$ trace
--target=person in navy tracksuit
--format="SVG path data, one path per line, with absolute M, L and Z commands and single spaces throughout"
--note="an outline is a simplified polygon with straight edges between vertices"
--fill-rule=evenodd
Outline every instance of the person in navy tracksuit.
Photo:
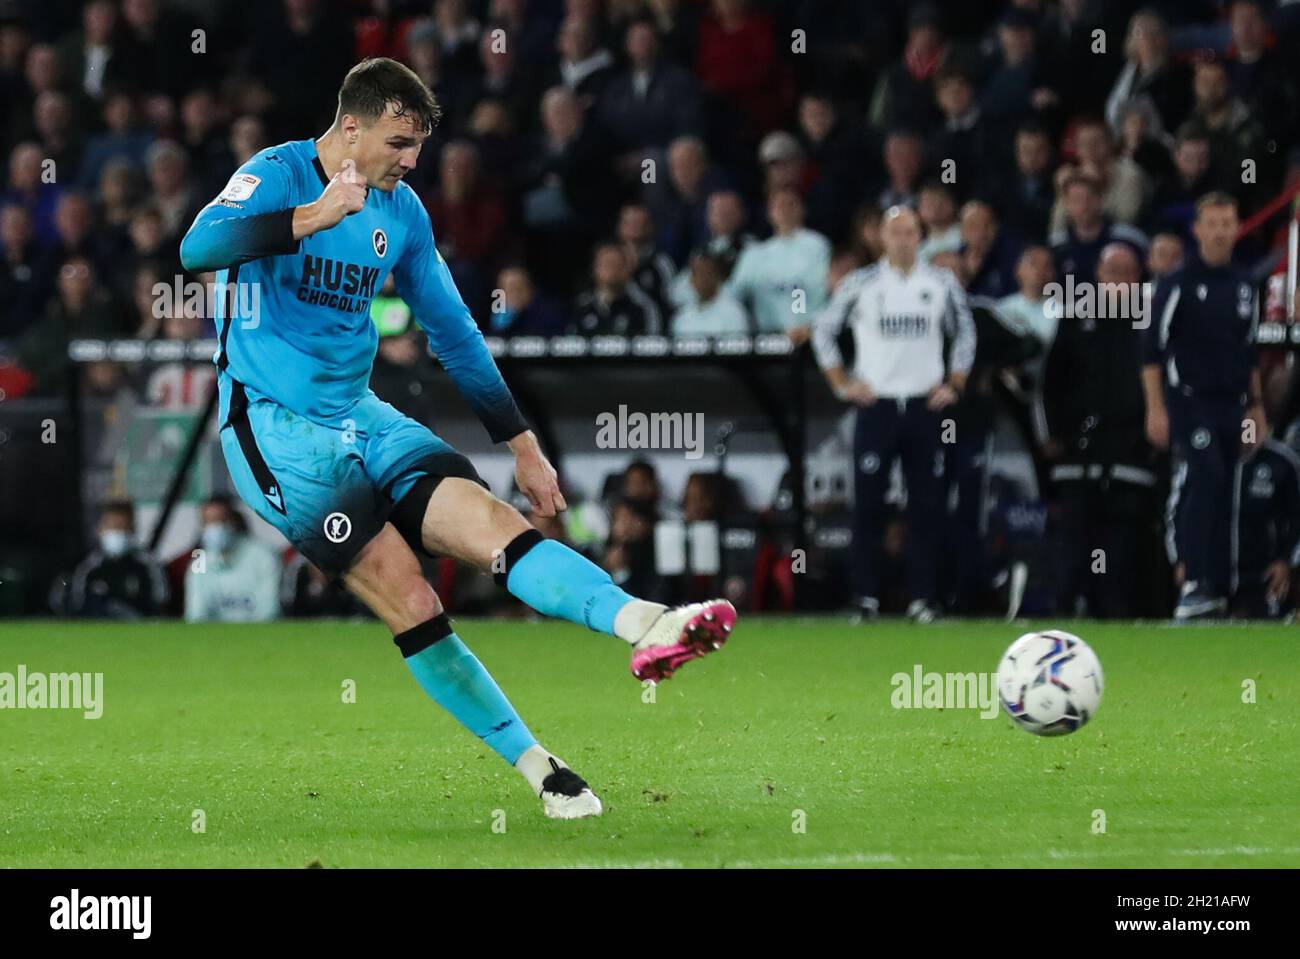
M 1176 463 L 1170 494 L 1167 537 L 1172 561 L 1180 562 L 1185 570 L 1174 617 L 1181 621 L 1225 612 L 1229 587 L 1231 485 L 1243 440 L 1263 439 L 1265 419 L 1261 403 L 1261 384 L 1254 344 L 1258 315 L 1257 290 L 1247 271 L 1231 262 L 1239 224 L 1236 201 L 1227 193 L 1213 192 L 1198 200 L 1194 231 L 1199 249 L 1184 265 L 1158 284 L 1149 317 L 1142 376 L 1146 402 L 1146 433 L 1153 446 L 1173 449 Z
M 1246 618 L 1278 618 L 1294 608 L 1291 589 L 1292 572 L 1300 563 L 1300 454 L 1272 438 L 1246 450 L 1238 465 L 1233 482 L 1230 560 L 1231 609 L 1234 615 Z

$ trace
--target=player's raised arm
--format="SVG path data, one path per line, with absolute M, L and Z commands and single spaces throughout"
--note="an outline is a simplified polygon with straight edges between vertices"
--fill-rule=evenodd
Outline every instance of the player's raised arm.
M 220 270 L 267 256 L 294 253 L 302 238 L 334 226 L 348 214 L 360 210 L 365 202 L 366 182 L 349 159 L 315 202 L 291 206 L 288 171 L 272 149 L 249 160 L 232 178 L 223 192 L 200 212 L 181 242 L 180 253 L 183 266 L 190 271 Z

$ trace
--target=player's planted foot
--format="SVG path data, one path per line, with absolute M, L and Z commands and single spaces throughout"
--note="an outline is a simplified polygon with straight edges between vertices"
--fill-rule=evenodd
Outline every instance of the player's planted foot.
M 732 603 L 720 599 L 666 609 L 653 623 L 642 638 L 634 644 L 630 669 L 635 678 L 657 683 L 668 678 L 686 662 L 703 656 L 721 647 L 726 641 L 734 626 L 737 615 Z
M 540 792 L 545 814 L 549 818 L 572 819 L 600 816 L 603 810 L 602 804 L 585 781 L 570 768 L 563 766 L 552 757 L 549 761 L 553 771 L 543 780 Z

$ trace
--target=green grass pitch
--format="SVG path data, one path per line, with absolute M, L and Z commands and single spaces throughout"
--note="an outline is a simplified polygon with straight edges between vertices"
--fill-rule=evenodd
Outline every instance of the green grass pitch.
M 1106 692 L 1095 720 L 1072 736 L 1041 740 L 971 709 L 893 709 L 891 678 L 895 673 L 990 671 L 1015 635 L 1046 623 L 949 622 L 921 628 L 893 621 L 857 628 L 840 619 L 742 618 L 729 645 L 649 693 L 629 675 L 624 644 L 565 624 L 459 620 L 457 631 L 485 662 L 540 740 L 586 777 L 606 804 L 600 820 L 548 821 L 520 777 L 425 698 L 379 624 L 320 622 L 234 627 L 173 624 L 6 623 L 0 626 L 0 671 L 104 672 L 104 713 L 93 721 L 74 711 L 0 709 L 0 867 L 250 867 L 603 866 L 1200 867 L 1300 865 L 1296 791 L 1300 778 L 1300 634 L 1294 627 L 1065 623 L 1097 649 L 1106 674 Z M 1243 702 L 1243 681 L 1254 680 L 1256 702 Z M 355 703 L 343 702 L 347 680 L 355 682 Z

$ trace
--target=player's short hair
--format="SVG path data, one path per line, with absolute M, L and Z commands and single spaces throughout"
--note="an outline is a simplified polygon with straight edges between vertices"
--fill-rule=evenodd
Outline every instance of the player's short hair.
M 1201 196 L 1196 203 L 1196 214 L 1198 218 L 1204 210 L 1215 207 L 1231 206 L 1236 213 L 1238 206 L 1238 200 L 1229 193 L 1219 190 L 1215 190 Z
M 393 59 L 381 57 L 362 60 L 351 69 L 345 77 L 338 95 L 339 106 L 336 119 L 348 114 L 361 118 L 369 123 L 379 119 L 391 106 L 397 116 L 411 117 L 418 132 L 429 133 L 441 117 L 442 111 L 434 95 L 419 77 L 409 68 Z

